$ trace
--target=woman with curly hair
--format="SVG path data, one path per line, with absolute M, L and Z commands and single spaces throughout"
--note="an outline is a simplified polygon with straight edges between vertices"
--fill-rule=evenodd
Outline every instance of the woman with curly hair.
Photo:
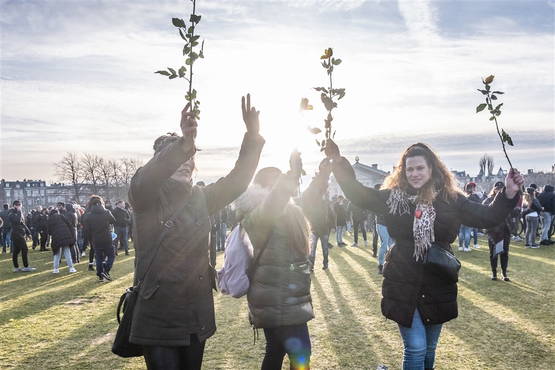
M 341 157 L 339 149 L 333 141 L 329 139 L 325 151 L 335 176 L 347 198 L 356 205 L 382 215 L 390 233 L 395 242 L 387 254 L 383 270 L 382 300 L 381 305 L 383 316 L 397 322 L 404 345 L 403 369 L 433 369 L 436 349 L 443 323 L 458 317 L 457 296 L 457 275 L 442 273 L 425 262 L 430 250 L 446 252 L 452 255 L 450 244 L 454 242 L 461 224 L 479 228 L 488 228 L 500 224 L 514 207 L 518 199 L 523 179 L 516 169 L 511 171 L 505 181 L 505 187 L 488 206 L 470 201 L 458 189 L 453 176 L 436 154 L 427 145 L 420 143 L 412 145 L 405 150 L 392 174 L 387 178 L 380 190 L 366 187 L 356 180 L 354 170 L 346 159 Z

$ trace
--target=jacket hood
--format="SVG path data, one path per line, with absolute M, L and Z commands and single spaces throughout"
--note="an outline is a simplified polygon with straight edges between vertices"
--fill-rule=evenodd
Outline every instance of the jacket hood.
M 241 220 L 247 214 L 256 208 L 267 197 L 271 190 L 264 188 L 257 184 L 253 184 L 247 188 L 247 190 L 232 203 L 232 209 L 236 212 L 238 220 Z
M 103 206 L 99 205 L 95 205 L 91 207 L 91 213 L 104 213 L 106 210 Z
M 547 185 L 544 187 L 544 191 L 549 193 L 554 191 L 554 187 L 551 185 Z

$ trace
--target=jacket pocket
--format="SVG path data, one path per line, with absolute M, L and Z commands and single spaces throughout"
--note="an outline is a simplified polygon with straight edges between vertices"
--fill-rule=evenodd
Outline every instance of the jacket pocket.
M 157 290 L 159 289 L 160 285 L 158 284 L 154 284 L 151 286 L 147 286 L 146 288 L 142 288 L 140 292 L 140 296 L 145 300 L 148 300 L 153 297 Z

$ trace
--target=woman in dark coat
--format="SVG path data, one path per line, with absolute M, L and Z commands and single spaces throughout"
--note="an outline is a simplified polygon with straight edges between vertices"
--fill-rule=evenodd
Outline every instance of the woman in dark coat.
M 337 145 L 331 139 L 327 144 L 326 153 L 332 164 L 333 173 L 346 196 L 356 205 L 384 215 L 385 223 L 395 243 L 388 253 L 383 270 L 382 302 L 381 306 L 384 316 L 397 322 L 404 342 L 403 369 L 433 369 L 436 347 L 443 323 L 458 317 L 457 298 L 457 284 L 443 275 L 437 274 L 422 262 L 432 244 L 451 252 L 450 244 L 454 241 L 461 224 L 481 228 L 488 228 L 500 224 L 515 206 L 523 179 L 516 170 L 512 170 L 505 180 L 506 186 L 504 191 L 499 193 L 489 206 L 469 201 L 457 188 L 452 174 L 429 147 L 420 143 L 411 146 L 404 152 L 394 172 L 386 179 L 381 191 L 365 187 L 356 180 L 354 171 L 348 161 L 340 155 Z
M 66 260 L 70 273 L 76 272 L 71 255 L 70 246 L 75 243 L 75 238 L 71 224 L 66 218 L 64 214 L 61 214 L 61 208 L 52 210 L 47 222 L 48 228 L 48 232 L 51 236 L 51 248 L 54 256 L 53 259 L 53 273 L 59 273 L 59 265 L 61 261 L 62 252 Z
M 254 180 L 254 186 L 262 187 L 265 192 L 258 192 L 259 198 L 255 200 L 249 199 L 245 203 L 257 205 L 244 218 L 241 224 L 247 232 L 254 249 L 254 260 L 258 261 L 250 270 L 250 287 L 247 295 L 250 321 L 254 328 L 263 328 L 266 340 L 266 351 L 261 370 L 280 370 L 286 353 L 289 357 L 291 369 L 309 369 L 311 346 L 307 323 L 314 317 L 310 291 L 311 282 L 309 257 L 309 226 L 301 208 L 290 202 L 297 189 L 302 166 L 297 152 L 292 154 L 291 161 L 291 171 L 284 176 L 279 169 L 271 167 L 260 170 Z M 243 198 L 253 198 L 248 190 L 238 202 Z M 240 213 L 247 211 L 238 206 Z

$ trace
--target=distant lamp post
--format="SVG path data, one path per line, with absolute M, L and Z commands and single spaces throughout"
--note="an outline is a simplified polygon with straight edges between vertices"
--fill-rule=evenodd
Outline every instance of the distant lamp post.
M 358 163 L 359 163 L 359 159 L 360 160 L 358 156 L 355 157 L 355 162 Z

